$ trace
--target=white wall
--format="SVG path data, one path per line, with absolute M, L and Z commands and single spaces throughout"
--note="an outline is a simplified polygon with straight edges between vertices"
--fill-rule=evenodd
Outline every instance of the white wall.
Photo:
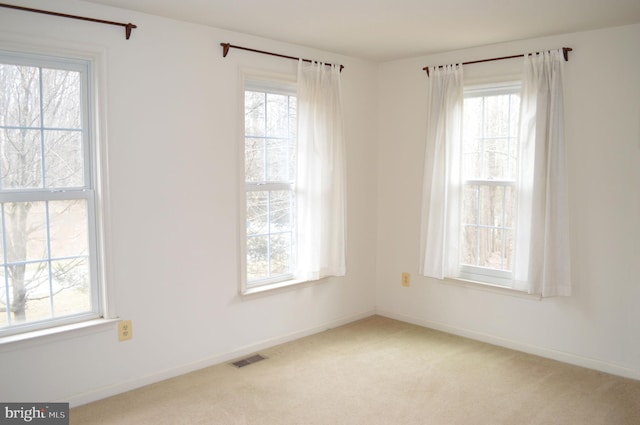
M 380 135 L 379 145 L 378 252 L 377 300 L 379 313 L 404 320 L 614 373 L 640 379 L 640 280 L 638 276 L 640 255 L 640 50 L 634 47 L 640 43 L 640 25 L 501 44 L 383 64 L 380 68 L 379 93 Z M 461 286 L 417 276 L 420 223 L 420 202 L 424 153 L 427 78 L 422 67 L 564 47 L 574 48 L 566 67 L 566 129 L 571 217 L 571 239 L 574 292 L 573 297 L 535 300 Z M 465 66 L 465 80 L 478 81 L 519 73 L 521 59 Z M 413 279 L 411 288 L 400 287 L 400 273 L 410 271 Z
M 75 334 L 45 341 L 0 347 L 0 401 L 71 401 L 73 406 L 275 344 L 372 314 L 375 306 L 376 181 L 375 121 L 377 69 L 368 62 L 296 46 L 157 17 L 67 0 L 32 0 L 20 5 L 139 25 L 127 42 L 120 28 L 0 8 L 0 45 L 21 43 L 104 52 L 105 125 L 110 207 L 107 213 L 107 272 L 113 307 L 119 317 L 133 320 L 134 339 L 119 343 L 115 326 L 108 326 L 100 332 Z M 233 50 L 223 59 L 220 41 L 346 65 L 343 78 L 348 164 L 348 276 L 312 285 L 244 299 L 239 296 L 238 207 L 238 147 L 241 122 L 239 75 L 240 66 L 295 75 L 296 61 Z

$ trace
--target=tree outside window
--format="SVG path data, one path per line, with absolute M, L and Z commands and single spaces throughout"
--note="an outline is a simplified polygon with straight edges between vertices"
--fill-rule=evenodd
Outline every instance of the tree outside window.
M 97 307 L 95 303 L 96 290 L 92 282 L 92 231 L 89 218 L 93 210 L 93 195 L 87 139 L 87 72 L 70 67 L 42 66 L 33 63 L 33 58 L 21 60 L 0 56 L 0 330 L 33 322 L 39 322 L 93 312 Z

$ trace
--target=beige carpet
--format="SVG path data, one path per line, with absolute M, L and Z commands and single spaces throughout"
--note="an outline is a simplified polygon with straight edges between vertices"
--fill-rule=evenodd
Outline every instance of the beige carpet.
M 267 359 L 239 369 L 226 363 L 73 409 L 70 413 L 71 424 L 132 425 L 188 424 L 331 425 L 335 424 L 390 425 L 452 425 L 601 424 L 605 425 L 640 424 L 640 382 L 573 366 L 485 344 L 377 316 L 259 352 Z

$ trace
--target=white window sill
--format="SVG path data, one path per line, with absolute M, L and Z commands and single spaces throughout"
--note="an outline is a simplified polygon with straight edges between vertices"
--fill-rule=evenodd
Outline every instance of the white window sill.
M 0 337 L 0 352 L 3 352 L 21 349 L 45 343 L 53 342 L 109 330 L 114 329 L 120 319 L 108 319 L 100 318 L 77 323 L 59 326 L 12 335 Z
M 262 295 L 270 293 L 279 292 L 295 288 L 302 287 L 310 286 L 319 282 L 324 279 L 310 281 L 308 280 L 290 280 L 279 282 L 262 285 L 250 288 L 246 288 L 241 291 L 241 295 L 249 297 L 252 296 Z
M 494 284 L 472 280 L 470 280 L 459 278 L 446 278 L 443 280 L 439 280 L 439 282 L 446 284 L 477 290 L 522 298 L 532 300 L 541 300 L 541 296 L 510 288 Z

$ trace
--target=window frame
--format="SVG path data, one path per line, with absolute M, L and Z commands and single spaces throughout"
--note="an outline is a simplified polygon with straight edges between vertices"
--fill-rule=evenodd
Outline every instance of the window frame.
M 100 111 L 98 99 L 100 76 L 103 65 L 103 52 L 84 52 L 42 47 L 34 48 L 29 45 L 15 45 L 5 46 L 0 44 L 0 59 L 1 63 L 29 66 L 47 69 L 63 69 L 80 73 L 80 84 L 81 114 L 84 178 L 84 185 L 69 187 L 8 190 L 0 192 L 1 203 L 30 201 L 39 202 L 80 199 L 86 201 L 88 262 L 91 293 L 89 298 L 90 306 L 89 311 L 19 324 L 14 324 L 0 331 L 0 344 L 26 340 L 71 331 L 92 328 L 97 325 L 111 322 L 112 313 L 107 307 L 107 301 L 104 236 L 104 217 L 103 210 L 106 205 L 105 195 L 102 191 L 101 169 L 106 169 L 105 158 L 101 153 L 98 136 L 100 132 L 98 127 Z M 46 130 L 46 126 L 33 127 L 41 132 Z M 49 256 L 41 261 L 52 261 Z
M 257 280 L 250 282 L 248 278 L 247 245 L 247 195 L 248 191 L 271 190 L 289 190 L 295 195 L 296 188 L 295 183 L 278 181 L 266 182 L 246 183 L 245 171 L 245 91 L 253 91 L 289 95 L 297 98 L 297 88 L 295 76 L 273 73 L 252 69 L 241 70 L 239 90 L 240 94 L 239 111 L 240 116 L 239 125 L 240 141 L 238 145 L 238 171 L 239 175 L 238 179 L 240 187 L 239 206 L 240 271 L 240 294 L 248 295 L 286 287 L 303 283 L 296 275 L 295 267 L 290 273 L 283 274 L 276 277 Z M 297 226 L 294 221 L 291 237 L 296 238 Z M 296 254 L 294 249 L 292 256 Z
M 462 262 L 463 229 L 467 225 L 463 221 L 463 214 L 460 214 L 460 221 L 459 225 L 460 239 L 458 257 L 458 275 L 459 279 L 485 285 L 494 286 L 507 289 L 513 289 L 513 270 L 503 270 L 475 265 L 466 264 Z M 465 84 L 463 94 L 463 99 L 474 97 L 479 97 L 496 96 L 508 94 L 520 94 L 522 82 L 520 79 L 508 79 L 510 80 L 489 83 L 477 84 Z M 516 163 L 515 180 L 499 179 L 464 179 L 462 175 L 460 179 L 461 193 L 466 185 L 487 185 L 517 188 L 517 178 L 518 160 Z M 460 206 L 461 212 L 464 207 L 464 203 L 461 195 Z M 513 238 L 515 245 L 515 221 L 512 230 L 514 233 Z M 462 166 L 463 163 L 463 153 L 461 153 L 460 162 Z M 463 140 L 464 135 L 462 131 L 460 143 L 464 143 Z M 514 196 L 517 204 L 517 192 Z M 477 228 L 482 227 L 480 224 L 476 224 Z M 518 207 L 514 205 L 514 210 Z M 504 225 L 501 229 L 504 231 Z

